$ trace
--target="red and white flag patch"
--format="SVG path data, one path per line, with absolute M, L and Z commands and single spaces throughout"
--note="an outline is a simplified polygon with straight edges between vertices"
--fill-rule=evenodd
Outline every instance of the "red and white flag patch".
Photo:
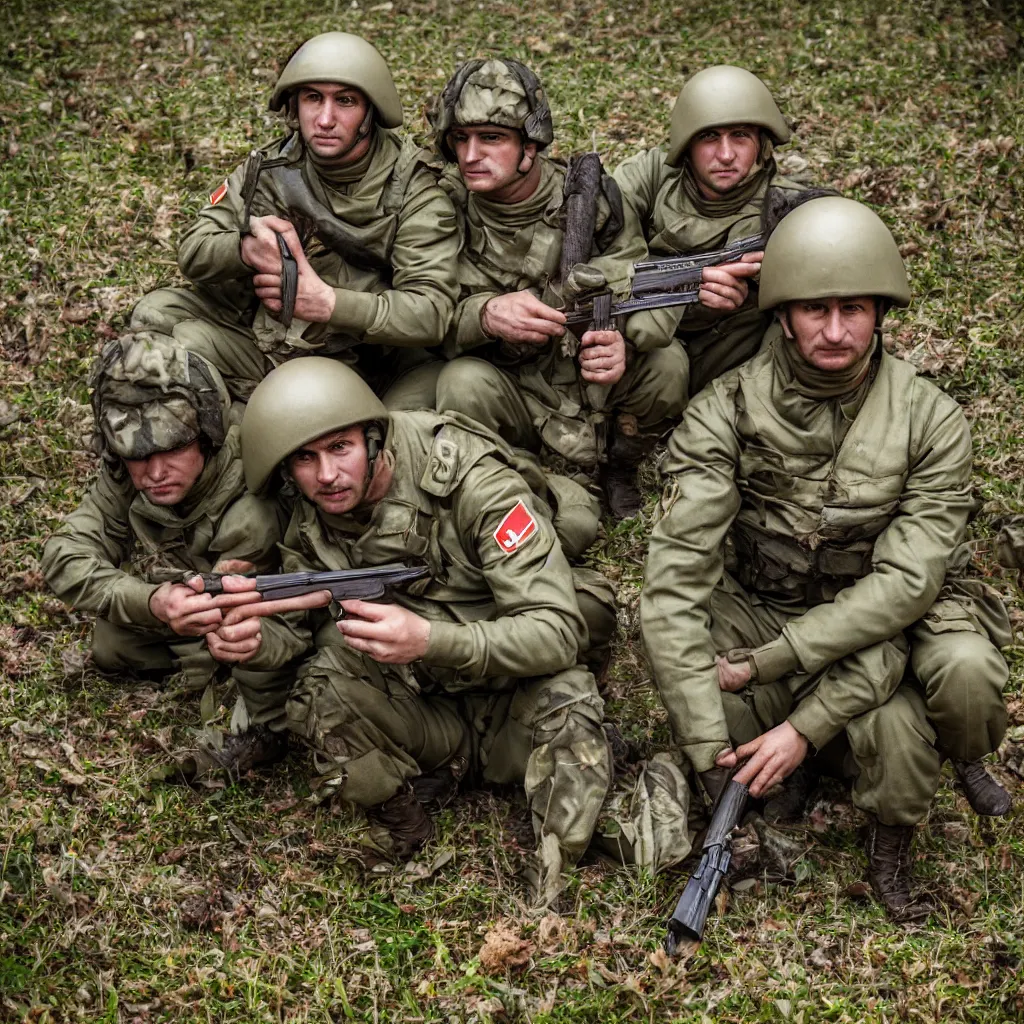
M 512 554 L 527 542 L 537 531 L 537 522 L 521 500 L 519 501 L 503 519 L 493 534 L 495 540 L 502 551 L 507 554 Z
M 228 191 L 228 181 L 226 180 L 210 195 L 209 200 L 211 205 L 217 205 L 226 195 Z

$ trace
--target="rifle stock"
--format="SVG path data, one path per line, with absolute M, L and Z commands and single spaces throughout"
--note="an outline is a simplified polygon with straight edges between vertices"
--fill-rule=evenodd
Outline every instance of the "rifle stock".
M 690 878 L 667 925 L 665 949 L 669 955 L 674 955 L 680 942 L 686 940 L 701 942 L 707 917 L 731 859 L 731 832 L 739 822 L 747 802 L 748 790 L 746 785 L 732 780 L 724 788 L 716 805 L 704 842 L 699 866 Z

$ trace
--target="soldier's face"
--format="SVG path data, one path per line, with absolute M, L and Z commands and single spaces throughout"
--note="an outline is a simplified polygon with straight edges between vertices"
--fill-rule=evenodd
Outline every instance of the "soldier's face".
M 791 302 L 780 319 L 787 337 L 794 341 L 804 359 L 816 368 L 826 371 L 841 371 L 853 365 L 863 357 L 873 342 L 876 323 L 876 300 L 870 296 L 847 298 L 829 298 L 817 300 Z
M 301 493 L 326 513 L 340 515 L 351 511 L 363 502 L 370 482 L 369 461 L 364 432 L 360 425 L 327 434 L 303 446 L 288 458 L 288 468 Z
M 523 143 L 519 132 L 496 126 L 486 125 L 454 128 L 448 133 L 447 142 L 455 152 L 461 176 L 468 189 L 473 192 L 483 194 L 496 201 L 516 201 L 527 182 L 535 188 L 534 177 L 539 177 L 540 166 L 536 159 L 537 148 L 535 143 Z
M 709 129 L 699 134 L 689 145 L 689 156 L 694 175 L 702 192 L 709 198 L 726 193 L 747 177 L 756 161 L 761 145 L 760 129 L 747 125 L 735 125 Z
M 363 156 L 370 144 L 369 136 L 357 142 L 359 129 L 369 109 L 368 100 L 360 90 L 332 83 L 314 83 L 299 89 L 297 97 L 297 115 L 303 139 L 316 155 L 328 161 L 335 157 L 341 163 L 351 163 Z
M 160 506 L 175 506 L 185 499 L 203 471 L 205 461 L 198 439 L 187 445 L 169 451 L 157 453 L 145 459 L 123 459 L 134 487 L 145 494 L 152 504 Z

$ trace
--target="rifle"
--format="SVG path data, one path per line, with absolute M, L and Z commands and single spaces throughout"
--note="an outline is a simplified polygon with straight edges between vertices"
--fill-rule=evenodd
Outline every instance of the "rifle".
M 256 590 L 267 601 L 296 597 L 329 589 L 335 601 L 356 599 L 375 600 L 383 597 L 389 589 L 422 579 L 430 575 L 427 567 L 410 567 L 397 562 L 377 567 L 330 571 L 255 575 Z M 205 593 L 215 596 L 224 593 L 222 580 L 225 575 L 239 574 L 187 573 L 184 578 L 185 583 L 197 577 L 203 580 Z
M 672 307 L 697 303 L 703 268 L 737 261 L 746 253 L 762 251 L 766 243 L 766 235 L 758 234 L 741 239 L 721 249 L 693 256 L 660 258 L 636 263 L 630 298 L 617 302 L 610 302 L 610 296 L 606 293 L 578 303 L 566 313 L 568 325 L 588 323 L 605 314 L 609 319 L 645 310 Z
M 323 203 L 311 191 L 298 164 L 290 156 L 267 160 L 261 150 L 252 150 L 244 166 L 241 194 L 244 202 L 241 231 L 243 235 L 250 233 L 250 221 L 253 203 L 259 192 L 261 207 L 291 221 L 304 245 L 313 237 L 354 266 L 377 271 L 390 271 L 390 265 L 354 236 L 348 227 Z M 283 237 L 276 232 L 282 259 L 282 309 L 277 318 L 286 328 L 292 323 L 297 286 L 297 264 Z
M 685 939 L 701 942 L 706 919 L 731 859 L 731 834 L 743 814 L 748 799 L 748 787 L 732 779 L 721 792 L 703 843 L 701 859 L 697 869 L 691 876 L 668 923 L 664 947 L 669 956 L 674 955 L 680 942 Z

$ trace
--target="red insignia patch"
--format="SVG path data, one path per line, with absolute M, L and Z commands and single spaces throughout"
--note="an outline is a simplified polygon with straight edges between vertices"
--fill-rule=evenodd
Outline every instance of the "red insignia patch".
M 506 554 L 511 554 L 518 550 L 523 544 L 537 532 L 537 523 L 522 501 L 519 501 L 505 517 L 493 534 L 495 540 L 501 550 Z
M 211 205 L 217 205 L 226 195 L 228 191 L 228 183 L 226 179 L 210 196 L 209 199 Z

